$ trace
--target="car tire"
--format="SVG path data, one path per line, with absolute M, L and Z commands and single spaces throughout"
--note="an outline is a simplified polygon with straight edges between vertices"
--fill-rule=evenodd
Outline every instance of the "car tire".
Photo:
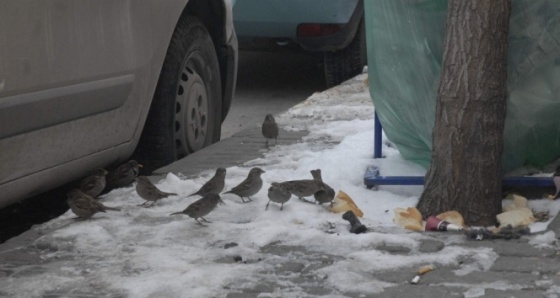
M 353 39 L 347 47 L 340 50 L 325 52 L 323 56 L 323 61 L 327 87 L 333 87 L 363 72 L 363 68 L 367 63 L 367 55 L 364 18 L 362 18 L 357 31 Z
M 216 52 L 211 38 L 205 26 L 196 17 L 188 16 L 180 20 L 173 34 L 165 59 L 143 132 L 136 153 L 136 157 L 144 166 L 144 172 L 149 173 L 158 168 L 188 155 L 219 140 L 221 131 L 222 96 L 219 66 Z

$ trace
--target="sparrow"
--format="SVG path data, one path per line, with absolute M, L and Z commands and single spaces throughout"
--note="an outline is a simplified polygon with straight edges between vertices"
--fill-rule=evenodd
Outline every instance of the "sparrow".
M 98 169 L 91 175 L 82 180 L 80 186 L 80 190 L 86 194 L 94 198 L 98 197 L 102 192 L 105 188 L 106 184 L 106 176 L 109 172 L 104 169 Z
M 247 178 L 238 185 L 233 188 L 229 191 L 225 192 L 224 194 L 230 193 L 234 194 L 238 196 L 242 199 L 243 203 L 247 202 L 242 198 L 246 197 L 249 201 L 253 201 L 249 197 L 259 192 L 262 187 L 263 183 L 261 176 L 261 174 L 265 172 L 261 169 L 257 167 L 253 167 L 250 171 Z
M 324 190 L 320 190 L 315 193 L 314 197 L 317 203 L 322 204 L 331 202 L 330 203 L 331 208 L 333 205 L 333 200 L 335 196 L 335 192 L 333 188 L 323 182 L 320 168 L 315 170 L 310 170 L 311 174 L 315 180 L 321 181 L 323 184 Z
M 301 200 L 308 202 L 310 202 L 304 199 L 304 198 L 315 194 L 316 193 L 321 190 L 325 190 L 323 182 L 318 180 L 312 179 L 306 179 L 302 180 L 294 180 L 278 183 L 283 186 L 292 194 L 296 196 Z
M 205 226 L 205 225 L 201 223 L 198 219 L 199 218 L 206 222 L 211 223 L 211 222 L 207 220 L 203 217 L 209 214 L 212 210 L 216 208 L 217 204 L 220 203 L 225 204 L 221 199 L 218 194 L 207 193 L 200 199 L 194 202 L 187 207 L 183 211 L 172 213 L 169 215 L 184 214 L 190 217 L 195 219 L 200 225 Z
M 268 146 L 268 140 L 270 139 L 274 139 L 276 144 L 279 131 L 278 126 L 272 114 L 267 114 L 264 121 L 262 125 L 262 133 L 266 140 L 266 142 L 265 146 Z
M 121 165 L 112 172 L 107 176 L 107 184 L 112 188 L 117 188 L 129 186 L 134 180 L 138 176 L 140 169 L 143 166 L 133 159 L 122 165 Z
M 278 183 L 272 183 L 268 190 L 268 195 L 269 201 L 266 205 L 265 210 L 267 210 L 270 202 L 280 203 L 281 205 L 280 210 L 283 210 L 283 204 L 287 202 L 291 197 L 291 194 L 286 187 Z
M 136 191 L 140 197 L 147 201 L 139 206 L 145 206 L 150 207 L 154 205 L 158 200 L 165 198 L 169 196 L 174 196 L 178 194 L 172 193 L 164 192 L 159 189 L 145 176 L 138 176 L 136 179 L 137 182 L 136 187 Z M 153 201 L 150 205 L 146 205 L 149 201 Z
M 187 196 L 188 197 L 196 195 L 200 195 L 203 196 L 208 193 L 216 194 L 220 194 L 223 191 L 225 184 L 226 169 L 221 167 L 216 170 L 215 175 L 202 186 L 198 191 Z
M 121 209 L 106 206 L 96 200 L 90 196 L 78 189 L 71 189 L 67 194 L 67 202 L 72 212 L 80 218 L 85 219 L 92 217 L 96 213 L 101 212 L 105 212 L 108 210 L 118 211 Z
M 554 196 L 550 198 L 553 200 L 556 200 L 559 196 L 560 198 L 560 164 L 556 169 L 554 174 L 553 177 L 553 181 L 555 185 L 556 190 Z

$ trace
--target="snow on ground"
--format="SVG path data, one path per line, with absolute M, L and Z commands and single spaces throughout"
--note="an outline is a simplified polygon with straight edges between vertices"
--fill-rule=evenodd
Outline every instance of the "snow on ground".
M 243 181 L 251 167 L 259 166 L 267 172 L 263 174 L 264 186 L 251 203 L 243 204 L 237 196 L 222 195 L 225 205 L 220 205 L 205 218 L 213 222 L 204 228 L 187 216 L 168 216 L 173 212 L 182 210 L 199 197 L 186 198 L 213 175 L 214 168 L 198 177 L 186 180 L 170 174 L 156 184 L 161 190 L 180 194 L 157 202 L 153 208 L 137 207 L 143 201 L 136 193 L 133 187 L 115 190 L 104 196 L 102 202 L 109 206 L 119 206 L 122 211 L 97 214 L 90 220 L 76 221 L 71 211 L 39 228 L 60 227 L 52 233 L 44 235 L 34 243 L 46 252 L 41 257 L 52 265 L 42 276 L 10 278 L 10 283 L 1 282 L 4 293 L 16 293 L 23 297 L 39 296 L 74 287 L 86 288 L 90 291 L 111 289 L 128 297 L 222 297 L 230 285 L 250 286 L 258 283 L 261 275 L 255 273 L 274 269 L 274 262 L 257 262 L 262 255 L 261 247 L 277 242 L 287 245 L 302 246 L 311 251 L 337 256 L 338 260 L 320 270 L 332 287 L 341 291 L 380 292 L 388 283 L 375 281 L 366 273 L 433 263 L 443 265 L 456 263 L 460 258 L 469 257 L 475 264 L 455 272 L 460 275 L 489 267 L 497 256 L 490 248 L 467 248 L 451 245 L 436 253 L 415 253 L 423 234 L 405 231 L 392 222 L 394 208 L 414 206 L 422 190 L 420 186 L 384 186 L 375 192 L 363 186 L 363 176 L 368 165 L 377 164 L 385 175 L 423 175 L 426 171 L 419 166 L 403 160 L 396 149 L 384 146 L 385 159 L 373 160 L 373 109 L 364 75 L 360 75 L 353 83 L 315 94 L 276 119 L 286 129 L 311 131 L 303 142 L 284 146 L 278 145 L 266 152 L 263 158 L 250 161 L 241 167 L 227 168 L 226 190 Z M 294 197 L 279 211 L 279 205 L 272 202 L 266 212 L 267 189 L 271 182 L 311 178 L 309 170 L 321 168 L 324 181 L 337 190 L 342 190 L 351 196 L 364 213 L 361 222 L 374 231 L 358 235 L 348 233 L 348 224 L 340 215 L 329 212 L 326 206 L 307 204 Z M 374 248 L 382 244 L 409 247 L 413 253 L 407 255 L 394 255 Z M 560 201 L 531 201 L 532 208 L 551 211 L 555 215 L 560 208 Z M 545 245 L 555 238 L 550 232 L 534 238 L 535 245 Z M 247 264 L 224 261 L 236 255 L 242 256 Z M 231 243 L 238 245 L 225 250 L 224 246 Z M 546 230 L 546 224 L 539 224 L 538 230 Z M 462 237 L 450 238 L 457 242 Z

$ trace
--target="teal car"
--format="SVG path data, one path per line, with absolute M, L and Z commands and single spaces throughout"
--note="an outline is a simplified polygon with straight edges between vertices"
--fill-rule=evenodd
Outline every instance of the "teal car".
M 317 54 L 323 64 L 327 86 L 334 86 L 362 72 L 363 67 L 367 64 L 366 55 L 365 27 L 363 1 L 357 0 L 253 0 L 236 0 L 233 9 L 233 17 L 235 30 L 238 37 L 240 50 L 303 50 Z

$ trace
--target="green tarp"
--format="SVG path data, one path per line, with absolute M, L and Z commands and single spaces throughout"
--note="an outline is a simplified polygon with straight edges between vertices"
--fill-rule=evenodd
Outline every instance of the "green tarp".
M 368 65 L 370 92 L 384 131 L 388 139 L 395 144 L 404 158 L 414 161 L 428 168 L 430 163 L 432 139 L 431 134 L 434 123 L 436 98 L 441 67 L 442 48 L 445 31 L 447 0 L 365 0 L 368 54 Z M 553 161 L 560 156 L 560 0 L 513 0 L 509 31 L 508 60 L 508 86 L 507 113 L 504 137 L 503 170 L 507 172 L 525 166 L 540 167 Z

